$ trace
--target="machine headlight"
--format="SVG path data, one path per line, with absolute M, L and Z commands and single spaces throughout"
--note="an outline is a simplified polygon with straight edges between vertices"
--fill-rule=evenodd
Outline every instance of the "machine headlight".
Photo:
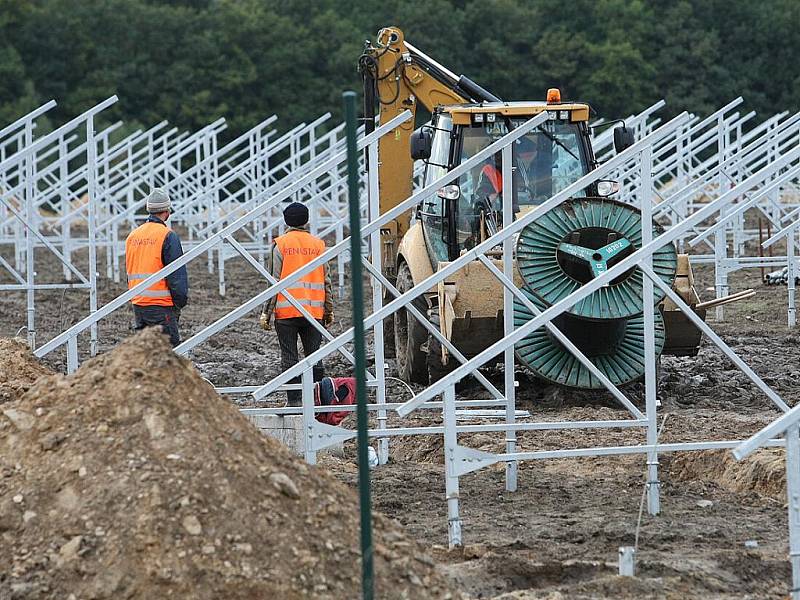
M 597 182 L 597 190 L 598 196 L 603 197 L 611 196 L 619 191 L 620 187 L 618 182 L 609 180 L 601 180 Z

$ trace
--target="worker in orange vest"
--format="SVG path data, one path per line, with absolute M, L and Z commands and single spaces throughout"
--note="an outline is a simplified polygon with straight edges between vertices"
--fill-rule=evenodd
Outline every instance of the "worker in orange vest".
M 535 141 L 528 137 L 523 137 L 514 144 L 513 151 L 513 185 L 512 210 L 515 215 L 520 209 L 520 204 L 534 204 L 536 184 L 540 182 L 536 179 L 535 168 L 538 149 Z M 486 210 L 490 209 L 502 214 L 502 192 L 503 186 L 501 153 L 499 152 L 487 160 L 481 169 L 476 187 L 475 196 L 479 205 Z
M 147 221 L 132 231 L 126 239 L 126 266 L 129 289 L 183 255 L 181 243 L 176 233 L 165 224 L 171 213 L 171 203 L 169 195 L 163 189 L 154 188 L 146 199 L 146 208 L 149 214 Z M 135 328 L 139 330 L 151 326 L 161 326 L 164 332 L 169 335 L 173 347 L 180 343 L 178 325 L 181 309 L 186 306 L 188 299 L 188 279 L 185 265 L 180 267 L 173 273 L 151 285 L 132 299 L 135 319 Z
M 487 198 L 492 202 L 502 194 L 502 181 L 501 156 L 499 152 L 496 155 L 487 159 L 481 169 L 480 174 L 476 188 L 476 193 L 479 198 Z
M 307 229 L 309 216 L 308 207 L 295 201 L 282 212 L 288 229 L 285 234 L 275 239 L 270 254 L 270 270 L 275 279 L 283 279 L 317 258 L 326 250 L 324 241 L 312 235 Z M 299 361 L 298 348 L 298 336 L 302 342 L 304 353 L 306 357 L 320 348 L 322 337 L 320 330 L 307 320 L 303 313 L 290 303 L 283 293 L 265 302 L 260 319 L 260 326 L 267 331 L 271 328 L 270 322 L 274 311 L 275 327 L 281 353 L 282 369 L 289 369 Z M 311 316 L 325 327 L 333 323 L 332 284 L 327 264 L 323 264 L 305 275 L 286 290 Z M 301 390 L 288 390 L 288 406 L 300 406 L 302 397 Z M 314 381 L 320 381 L 324 375 L 324 367 L 319 363 L 313 366 Z M 301 379 L 295 378 L 288 383 L 297 383 Z

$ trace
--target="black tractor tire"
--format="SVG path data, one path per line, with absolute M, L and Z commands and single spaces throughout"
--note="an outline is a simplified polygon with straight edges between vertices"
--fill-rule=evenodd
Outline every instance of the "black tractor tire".
M 394 336 L 394 315 L 392 314 L 385 318 L 383 322 L 384 358 L 396 358 L 396 350 Z M 383 304 L 384 306 L 394 299 L 394 296 L 384 292 Z M 396 281 L 392 281 L 392 284 L 396 286 Z
M 442 344 L 434 336 L 429 334 L 428 341 L 427 366 L 429 383 L 432 384 L 451 372 L 460 364 L 455 357 L 450 357 L 447 364 L 444 364 L 442 360 Z M 429 315 L 429 321 L 441 332 L 440 316 L 438 304 L 428 311 Z
M 426 353 L 422 347 L 428 340 L 428 332 L 411 312 L 405 309 L 400 309 L 394 315 L 394 342 L 398 374 L 399 378 L 409 383 L 428 385 L 428 370 L 426 362 Z M 406 263 L 402 263 L 398 270 L 396 287 L 402 293 L 409 291 L 414 285 L 410 270 Z M 414 307 L 418 309 L 422 315 L 427 315 L 427 305 L 425 299 L 421 296 L 413 300 Z

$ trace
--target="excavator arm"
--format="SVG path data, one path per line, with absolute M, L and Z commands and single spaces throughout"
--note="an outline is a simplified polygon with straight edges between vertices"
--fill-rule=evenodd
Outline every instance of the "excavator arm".
M 382 214 L 412 195 L 413 165 L 409 146 L 418 104 L 432 112 L 436 106 L 500 100 L 465 76 L 456 75 L 405 41 L 402 30 L 389 26 L 379 32 L 375 44 L 368 41 L 358 63 L 364 85 L 364 110 L 367 134 L 375 128 L 376 106 L 380 122 L 385 123 L 406 110 L 411 111 L 413 118 L 379 140 L 379 172 L 380 210 Z M 400 240 L 409 227 L 410 215 L 409 211 L 382 229 L 384 272 L 394 278 L 394 261 Z

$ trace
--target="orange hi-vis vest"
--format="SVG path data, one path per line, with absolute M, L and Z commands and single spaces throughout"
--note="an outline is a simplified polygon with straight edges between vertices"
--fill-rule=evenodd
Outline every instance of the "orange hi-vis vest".
M 495 167 L 491 165 L 487 164 L 482 168 L 481 173 L 488 178 L 494 189 L 497 194 L 502 193 L 502 175 L 500 171 Z
M 162 249 L 165 238 L 172 230 L 162 223 L 146 222 L 131 232 L 126 240 L 126 266 L 129 290 L 147 277 L 161 270 L 164 266 L 162 259 Z M 133 298 L 132 304 L 142 306 L 174 306 L 171 294 L 165 279 L 161 279 Z
M 284 279 L 321 255 L 325 249 L 325 243 L 307 232 L 294 230 L 276 238 L 274 242 L 281 253 L 283 261 L 280 279 Z M 325 290 L 325 281 L 324 266 L 320 266 L 304 276 L 290 287 L 286 291 L 310 313 L 315 319 L 322 319 L 324 314 Z M 278 294 L 275 312 L 275 319 L 285 319 L 303 316 L 300 311 L 291 304 L 283 294 Z

